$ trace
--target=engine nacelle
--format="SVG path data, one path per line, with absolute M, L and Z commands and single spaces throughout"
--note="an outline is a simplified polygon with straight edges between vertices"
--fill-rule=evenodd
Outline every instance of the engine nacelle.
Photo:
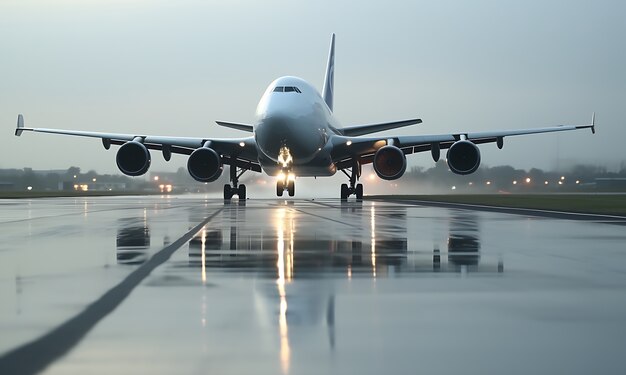
M 133 176 L 139 176 L 145 174 L 148 170 L 151 164 L 151 157 L 149 151 L 142 143 L 135 141 L 129 141 L 122 145 L 118 151 L 116 157 L 116 162 L 120 171 L 126 175 Z
M 387 145 L 377 150 L 374 156 L 373 166 L 376 173 L 381 179 L 388 180 L 394 180 L 399 178 L 404 174 L 407 165 L 405 156 L 402 150 L 395 146 Z
M 214 149 L 203 147 L 195 150 L 190 156 L 188 160 L 187 166 L 189 174 L 196 180 L 202 182 L 212 182 L 216 180 L 221 176 L 223 169 L 223 165 L 221 157 Z
M 472 142 L 465 140 L 455 142 L 448 150 L 447 155 L 447 162 L 450 169 L 454 174 L 464 175 L 471 174 L 477 170 L 481 162 L 480 152 L 477 146 Z

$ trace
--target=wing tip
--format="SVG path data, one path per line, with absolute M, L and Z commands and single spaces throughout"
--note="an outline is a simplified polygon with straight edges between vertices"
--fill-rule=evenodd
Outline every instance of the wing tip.
M 17 123 L 15 131 L 15 136 L 21 136 L 22 133 L 24 128 L 24 121 L 23 116 L 22 114 L 18 114 Z
M 595 111 L 593 112 L 592 113 L 591 128 L 592 134 L 594 134 L 596 133 L 595 126 Z

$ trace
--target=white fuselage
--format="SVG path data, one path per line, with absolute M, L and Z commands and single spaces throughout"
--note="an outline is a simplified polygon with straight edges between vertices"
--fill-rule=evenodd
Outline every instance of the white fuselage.
M 269 175 L 276 175 L 282 172 L 288 172 L 300 176 L 327 176 L 332 175 L 336 172 L 336 168 L 332 161 L 331 155 L 332 145 L 329 141 L 332 135 L 337 134 L 336 130 L 339 126 L 332 113 L 318 92 L 307 82 L 297 77 L 281 77 L 272 82 L 265 91 L 257 107 L 254 131 L 261 167 Z

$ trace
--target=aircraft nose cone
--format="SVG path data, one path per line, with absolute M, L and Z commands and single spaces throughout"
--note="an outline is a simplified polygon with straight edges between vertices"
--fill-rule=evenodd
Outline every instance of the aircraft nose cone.
M 265 156 L 277 162 L 281 147 L 288 147 L 295 164 L 306 162 L 312 159 L 319 148 L 323 146 L 323 137 L 319 130 L 311 124 L 304 123 L 292 118 L 274 116 L 276 117 L 266 118 L 262 123 L 257 126 L 256 133 L 257 143 Z

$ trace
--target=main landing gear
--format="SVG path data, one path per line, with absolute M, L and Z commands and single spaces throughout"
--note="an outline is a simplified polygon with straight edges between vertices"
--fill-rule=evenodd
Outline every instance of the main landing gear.
M 230 169 L 230 178 L 232 185 L 226 184 L 225 183 L 223 192 L 224 196 L 224 200 L 230 200 L 234 195 L 238 196 L 240 201 L 246 201 L 246 186 L 243 184 L 239 184 L 239 179 L 247 169 L 243 169 L 236 166 L 231 165 L 229 169 Z
M 350 173 L 343 169 L 341 171 L 348 176 L 350 184 L 341 184 L 341 201 L 347 201 L 348 197 L 354 194 L 356 197 L 357 201 L 361 201 L 363 198 L 363 185 L 360 183 L 356 183 L 361 175 L 361 165 L 356 160 L 350 169 L 351 169 Z
M 238 196 L 240 200 L 245 200 L 246 198 L 246 186 L 243 184 L 239 184 L 238 186 L 232 187 L 228 184 L 224 184 L 224 199 L 226 200 L 230 200 L 234 195 Z
M 285 190 L 287 191 L 289 196 L 292 197 L 295 195 L 295 181 L 293 177 L 290 177 L 290 174 L 286 173 L 280 174 L 285 177 L 279 177 L 276 184 L 276 192 L 278 197 L 282 197 Z

